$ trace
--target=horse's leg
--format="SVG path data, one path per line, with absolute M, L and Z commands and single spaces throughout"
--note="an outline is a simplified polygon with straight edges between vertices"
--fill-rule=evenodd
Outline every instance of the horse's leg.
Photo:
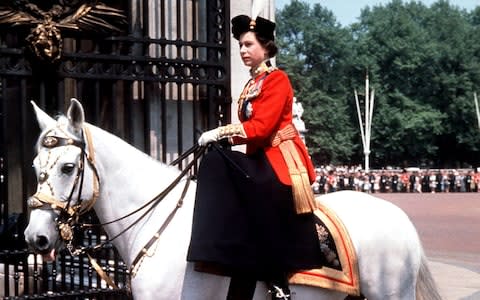
M 187 266 L 184 278 L 180 299 L 185 300 L 225 300 L 227 294 L 230 281 L 229 277 L 220 276 L 202 272 L 198 272 L 194 270 L 194 263 L 187 263 Z

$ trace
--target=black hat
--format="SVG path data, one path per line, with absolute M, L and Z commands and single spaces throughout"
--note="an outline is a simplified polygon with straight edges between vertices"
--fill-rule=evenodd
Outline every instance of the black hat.
M 235 39 L 239 40 L 240 35 L 248 31 L 252 31 L 256 33 L 259 37 L 274 41 L 274 35 L 275 23 L 261 17 L 258 17 L 254 20 L 249 17 L 250 16 L 244 15 L 240 15 L 233 18 L 231 22 L 232 24 L 232 32 Z

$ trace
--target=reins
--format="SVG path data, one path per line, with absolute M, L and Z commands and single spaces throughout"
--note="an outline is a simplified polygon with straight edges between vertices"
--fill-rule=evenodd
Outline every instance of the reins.
M 194 153 L 194 157 L 173 181 L 165 189 L 152 199 L 140 207 L 129 213 L 121 217 L 114 220 L 99 224 L 81 224 L 82 228 L 100 227 L 112 224 L 127 218 L 139 212 L 149 206 L 150 206 L 139 218 L 113 237 L 93 247 L 85 247 L 80 249 L 85 250 L 96 250 L 111 242 L 123 234 L 130 229 L 146 216 L 176 187 L 181 180 L 191 169 L 195 165 L 198 158 L 204 153 L 206 148 L 196 144 L 172 162 L 169 165 L 174 166 L 186 158 L 191 154 Z M 176 209 L 182 206 L 184 198 L 189 186 L 190 178 L 188 178 L 179 200 L 177 204 Z
M 87 227 L 102 226 L 114 223 L 124 219 L 137 213 L 148 206 L 151 205 L 139 218 L 113 237 L 93 247 L 83 247 L 76 250 L 76 254 L 87 253 L 91 263 L 100 275 L 101 277 L 105 279 L 110 286 L 115 287 L 115 285 L 111 279 L 107 276 L 101 268 L 91 256 L 89 252 L 102 248 L 107 244 L 111 242 L 126 232 L 152 211 L 177 185 L 181 180 L 191 169 L 195 164 L 197 160 L 205 151 L 207 147 L 202 147 L 196 144 L 169 164 L 173 166 L 187 158 L 190 154 L 194 153 L 194 157 L 180 173 L 170 184 L 169 186 L 151 200 L 137 209 L 122 217 L 112 221 L 100 224 L 83 224 L 82 227 Z M 144 246 L 132 262 L 130 269 L 130 273 L 132 277 L 135 277 L 141 263 L 147 254 L 150 248 L 157 242 L 160 237 L 161 233 L 165 230 L 172 220 L 179 208 L 183 207 L 183 202 L 190 184 L 191 178 L 187 178 L 186 182 L 176 206 L 153 236 Z
M 82 227 L 99 227 L 112 224 L 127 218 L 137 213 L 147 207 L 153 203 L 153 207 L 148 210 L 147 209 L 147 213 L 153 209 L 157 204 L 154 202 L 160 201 L 177 185 L 180 180 L 193 166 L 197 158 L 202 155 L 205 149 L 201 149 L 196 153 L 199 155 L 194 156 L 194 159 L 186 167 L 175 179 L 167 188 L 148 202 L 144 204 L 140 207 L 129 213 L 121 217 L 114 220 L 103 223 L 97 224 L 82 224 Z M 199 145 L 195 145 L 188 150 L 169 165 L 174 166 L 187 157 L 192 153 L 197 151 L 200 147 Z M 141 218 L 145 216 L 143 214 Z
M 112 287 L 116 287 L 115 283 L 109 278 L 95 260 L 90 253 L 103 247 L 125 233 L 154 210 L 157 206 L 179 183 L 193 167 L 207 148 L 196 144 L 169 164 L 174 167 L 193 153 L 193 158 L 179 174 L 165 189 L 152 199 L 137 209 L 117 219 L 99 224 L 78 223 L 80 215 L 91 209 L 99 196 L 100 178 L 95 165 L 93 144 L 88 127 L 83 128 L 81 141 L 57 136 L 45 136 L 41 144 L 50 149 L 63 146 L 75 146 L 81 150 L 77 173 L 74 179 L 72 188 L 66 201 L 57 200 L 51 189 L 51 195 L 42 192 L 38 192 L 29 199 L 29 208 L 40 208 L 48 205 L 50 209 L 59 211 L 59 216 L 56 221 L 61 238 L 72 255 L 87 254 L 92 265 L 102 278 Z M 72 243 L 73 239 L 73 228 L 77 227 L 82 228 L 100 227 L 121 221 L 138 213 L 146 209 L 138 218 L 116 235 L 92 247 L 74 247 Z M 157 241 L 161 234 L 169 224 L 178 210 L 182 206 L 190 184 L 190 177 L 185 180 L 185 185 L 176 206 L 154 235 L 138 254 L 131 266 L 131 273 L 134 277 L 138 269 L 139 265 L 152 245 Z M 81 196 L 84 182 L 85 161 L 87 161 L 94 175 L 92 198 L 88 202 L 84 203 Z M 49 176 L 47 171 L 41 171 L 39 178 L 40 185 L 47 182 Z M 78 187 L 77 203 L 72 205 L 73 194 Z

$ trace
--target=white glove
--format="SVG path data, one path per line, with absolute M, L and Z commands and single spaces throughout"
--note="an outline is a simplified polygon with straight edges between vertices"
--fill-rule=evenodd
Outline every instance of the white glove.
M 218 141 L 220 137 L 220 132 L 219 128 L 215 128 L 215 129 L 210 130 L 203 133 L 198 140 L 198 144 L 201 146 L 205 146 L 210 143 Z

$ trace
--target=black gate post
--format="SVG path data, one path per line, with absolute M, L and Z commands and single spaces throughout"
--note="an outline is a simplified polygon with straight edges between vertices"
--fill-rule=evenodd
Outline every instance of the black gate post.
M 207 14 L 208 24 L 212 25 L 207 27 L 207 41 L 214 44 L 226 46 L 223 48 L 210 48 L 207 54 L 207 61 L 218 64 L 221 60 L 225 61 L 230 59 L 230 49 L 229 45 L 230 35 L 230 16 L 229 12 L 230 0 L 221 0 L 219 1 L 208 1 Z M 224 125 L 231 120 L 230 113 L 231 96 L 230 89 L 230 74 L 229 63 L 227 63 L 225 68 L 210 69 L 209 79 L 220 80 L 226 83 L 224 86 L 209 85 L 207 89 L 208 107 L 208 129 L 216 127 L 220 125 Z
M 7 182 L 7 177 L 5 168 L 6 162 L 5 148 L 6 142 L 4 138 L 5 136 L 4 131 L 6 127 L 5 125 L 6 119 L 4 113 L 5 110 L 4 105 L 5 107 L 4 88 L 3 90 L 4 81 L 0 79 L 0 144 L 3 147 L 0 147 L 0 215 L 1 213 L 0 225 L 7 223 L 8 217 L 8 205 Z

